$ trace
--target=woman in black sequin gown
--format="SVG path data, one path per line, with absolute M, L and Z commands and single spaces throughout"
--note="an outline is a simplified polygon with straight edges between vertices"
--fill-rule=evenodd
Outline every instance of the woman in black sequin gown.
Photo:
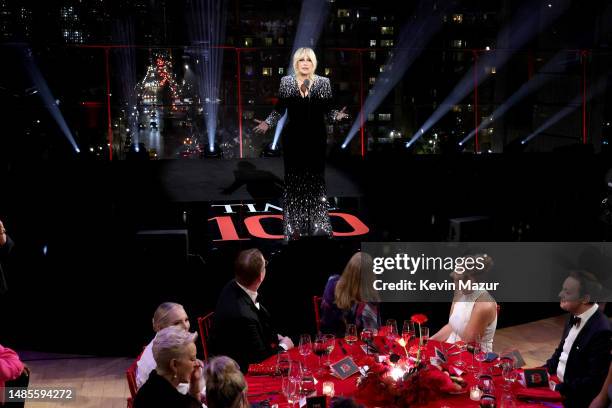
M 277 102 L 272 112 L 265 121 L 256 121 L 259 125 L 253 130 L 264 134 L 270 127 L 274 127 L 287 109 L 287 119 L 281 138 L 284 156 L 285 178 L 285 187 L 283 207 L 284 231 L 286 239 L 292 240 L 304 236 L 331 236 L 332 232 L 328 212 L 328 205 L 324 177 L 327 133 L 325 121 L 326 117 L 333 121 L 338 121 L 348 117 L 344 107 L 341 111 L 331 110 L 332 94 L 330 82 L 328 78 L 315 75 L 316 56 L 311 48 L 300 48 L 293 55 L 293 66 L 295 75 L 282 77 Z

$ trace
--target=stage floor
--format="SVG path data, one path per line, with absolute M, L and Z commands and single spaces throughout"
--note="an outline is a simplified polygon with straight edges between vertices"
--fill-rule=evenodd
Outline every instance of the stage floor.
M 133 361 L 133 357 L 109 358 L 52 354 L 30 353 L 19 353 L 25 359 L 32 372 L 30 387 L 74 387 L 78 403 L 27 403 L 25 408 L 69 408 L 77 406 L 81 408 L 126 408 L 126 399 L 129 395 L 125 374 L 126 370 Z M 495 337 L 494 350 L 500 352 L 509 348 L 519 349 L 528 367 L 541 366 L 552 354 L 560 339 L 567 316 L 563 315 L 497 330 Z

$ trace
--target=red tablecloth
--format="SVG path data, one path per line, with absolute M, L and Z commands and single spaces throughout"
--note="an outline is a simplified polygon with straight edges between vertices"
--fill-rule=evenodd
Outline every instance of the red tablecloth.
M 249 388 L 248 393 L 250 402 L 257 402 L 268 398 L 272 404 L 278 404 L 280 408 L 289 407 L 281 391 L 281 377 L 269 375 L 253 375 L 249 373 L 246 377 Z M 467 382 L 466 392 L 458 395 L 441 395 L 440 399 L 431 402 L 421 407 L 434 408 L 450 407 L 455 408 L 479 408 L 479 403 L 469 399 L 469 387 L 477 382 L 473 374 L 465 372 L 462 376 Z M 334 382 L 335 396 L 354 396 L 356 389 L 357 374 L 345 380 L 341 380 L 327 373 L 320 375 L 315 374 L 317 381 L 316 389 L 317 395 L 322 395 L 322 383 L 326 381 Z M 312 354 L 304 360 L 296 348 L 289 351 L 291 358 L 304 362 L 315 372 L 318 367 L 318 357 Z M 345 342 L 341 342 L 344 348 L 358 364 L 366 356 L 359 343 L 349 347 Z M 508 393 L 502 389 L 503 379 L 499 373 L 493 377 L 495 384 L 495 394 L 499 407 L 503 393 Z M 346 357 L 337 343 L 330 357 L 332 363 Z M 441 348 L 440 342 L 430 341 L 427 346 L 427 358 L 435 354 L 435 347 Z M 517 400 L 516 408 L 538 407 L 543 408 L 541 404 Z M 265 367 L 271 368 L 276 366 L 276 356 L 272 356 L 261 364 L 260 368 Z M 516 382 L 511 391 L 514 396 L 525 391 L 536 391 L 532 389 L 528 390 Z M 542 389 L 543 394 L 541 400 L 554 400 L 556 393 Z M 383 346 L 384 338 L 377 338 L 376 343 L 382 353 L 388 353 L 390 349 Z M 466 366 L 472 363 L 472 355 L 468 352 L 463 352 L 462 358 Z M 401 355 L 405 354 L 402 348 L 397 344 L 393 346 L 393 352 Z M 493 364 L 489 363 L 483 363 L 483 371 L 487 370 Z M 460 356 L 453 356 L 449 358 L 451 363 L 457 360 Z M 550 406 L 561 406 L 560 402 L 549 402 Z M 357 401 L 368 407 L 368 401 Z M 451 346 L 446 344 L 441 347 L 447 348 Z M 453 347 L 449 354 L 457 350 Z M 466 371 L 466 367 L 461 367 L 462 371 Z M 537 396 L 533 394 L 533 400 Z

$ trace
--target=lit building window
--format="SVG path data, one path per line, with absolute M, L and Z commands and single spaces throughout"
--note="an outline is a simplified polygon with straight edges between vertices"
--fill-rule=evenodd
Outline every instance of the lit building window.
M 384 47 L 392 47 L 394 45 L 394 41 L 392 40 L 381 40 L 381 46 Z
M 375 119 L 375 114 L 371 113 L 369 113 L 367 117 L 367 120 L 370 121 L 374 121 Z
M 378 20 L 377 16 L 371 16 L 370 19 L 372 22 L 377 22 Z
M 273 42 L 273 39 L 270 37 L 266 37 L 264 41 L 265 46 L 272 46 Z
M 245 74 L 250 76 L 253 75 L 253 66 L 251 65 L 245 65 Z
M 331 74 L 331 68 L 325 68 L 324 70 L 324 74 L 327 76 Z
M 270 67 L 266 67 L 262 68 L 262 75 L 265 76 L 271 76 L 272 74 L 272 68 Z
M 285 40 L 284 37 L 279 37 L 278 40 L 278 44 L 282 46 L 283 45 L 285 44 Z
M 384 35 L 393 35 L 394 32 L 394 28 L 391 26 L 382 26 L 381 29 L 381 34 Z
M 338 10 L 337 14 L 339 18 L 346 18 L 350 17 L 350 11 L 347 9 L 338 9 Z
M 379 68 L 379 72 L 382 73 L 385 71 L 385 65 L 380 65 Z
M 389 113 L 379 113 L 378 116 L 378 120 L 381 121 L 390 121 L 391 119 L 391 114 Z
M 375 40 L 370 40 L 370 47 L 375 47 L 377 43 L 377 41 Z
M 369 77 L 369 83 L 370 85 L 374 85 L 375 81 L 376 81 L 376 77 Z
M 346 29 L 346 25 L 344 24 L 340 24 L 340 32 L 343 33 L 344 33 Z
M 491 67 L 491 74 L 496 74 L 496 67 Z
M 461 14 L 453 14 L 452 20 L 454 23 L 461 24 L 463 21 L 463 15 Z
M 457 48 L 462 48 L 464 44 L 465 43 L 461 40 L 453 40 L 452 43 L 452 47 Z
M 244 40 L 244 46 L 247 47 L 251 47 L 253 44 L 253 39 L 249 37 L 246 37 Z
M 376 51 L 371 51 L 369 54 L 369 56 L 371 60 L 375 60 L 376 58 Z
M 285 71 L 286 70 L 282 67 L 279 67 L 278 69 L 278 73 L 279 75 L 283 75 Z

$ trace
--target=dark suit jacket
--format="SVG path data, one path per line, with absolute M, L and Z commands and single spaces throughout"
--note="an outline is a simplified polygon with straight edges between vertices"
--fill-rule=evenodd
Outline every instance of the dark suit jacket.
M 239 287 L 235 280 L 231 280 L 222 290 L 215 310 L 211 340 L 211 350 L 214 355 L 225 355 L 231 357 L 239 364 L 242 371 L 247 372 L 249 363 L 258 363 L 276 353 L 279 349 L 277 334 L 273 327 L 270 315 L 260 301 L 260 309 L 257 308 L 247 293 Z
M 14 244 L 10 237 L 7 234 L 7 241 L 4 246 L 0 246 L 0 295 L 5 293 L 8 289 L 6 277 L 4 269 L 6 265 L 8 257 L 13 248 Z
M 588 407 L 590 403 L 599 392 L 606 378 L 610 363 L 611 338 L 612 332 L 609 320 L 599 309 L 585 324 L 575 340 L 569 354 L 564 375 L 564 382 L 560 384 L 558 389 L 565 398 L 564 406 L 574 408 Z M 556 374 L 560 356 L 563 350 L 564 342 L 571 328 L 568 320 L 560 343 L 553 355 L 547 362 L 547 368 L 550 374 Z
M 165 379 L 157 374 L 154 369 L 150 374 L 148 379 L 142 387 L 138 391 L 134 399 L 134 408 L 201 408 L 202 404 L 190 395 L 183 395 Z

